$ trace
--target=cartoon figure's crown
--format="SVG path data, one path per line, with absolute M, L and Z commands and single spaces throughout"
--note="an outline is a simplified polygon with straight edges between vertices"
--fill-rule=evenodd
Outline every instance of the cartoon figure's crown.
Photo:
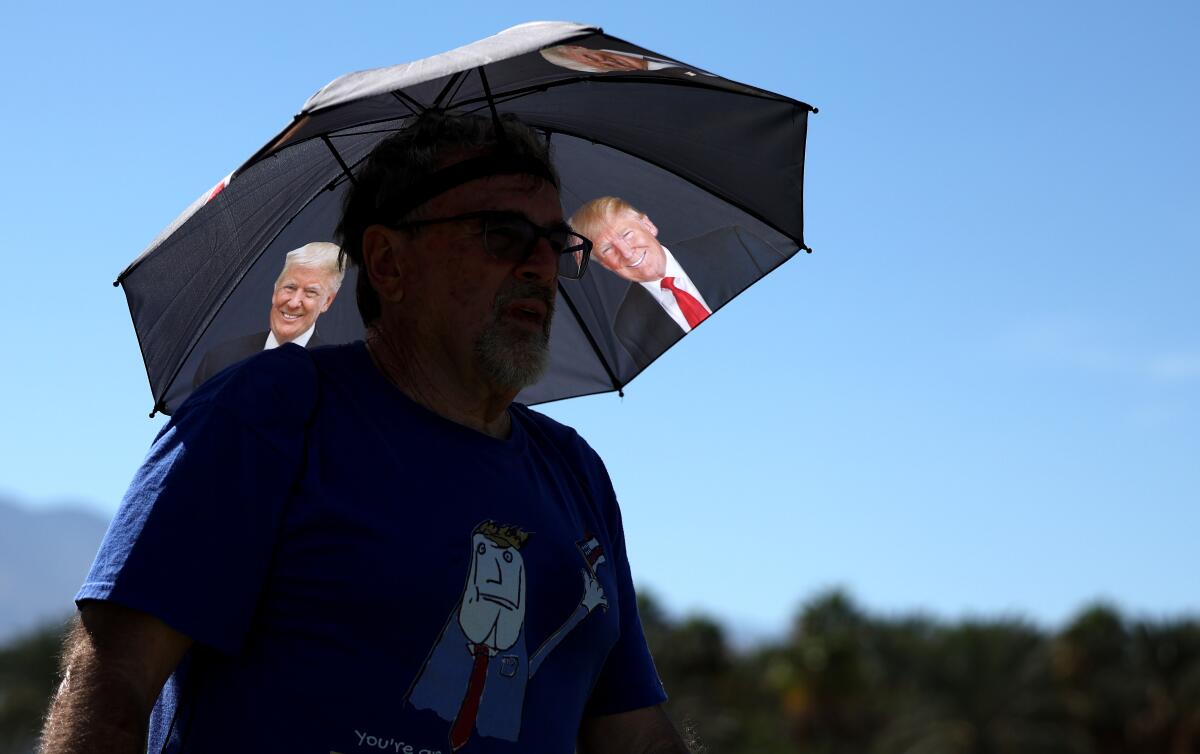
M 514 526 L 500 525 L 488 519 L 475 528 L 475 533 L 484 535 L 498 545 L 517 549 L 521 549 L 531 536 L 532 534 Z

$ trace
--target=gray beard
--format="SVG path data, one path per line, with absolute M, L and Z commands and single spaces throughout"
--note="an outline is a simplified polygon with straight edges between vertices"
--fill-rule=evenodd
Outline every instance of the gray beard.
M 554 311 L 554 298 L 544 286 L 533 283 L 519 283 L 497 296 L 493 311 L 493 319 L 475 342 L 474 348 L 481 370 L 495 384 L 512 389 L 519 390 L 535 383 L 545 371 L 549 361 L 549 343 L 551 324 Z M 538 333 L 516 328 L 503 321 L 505 310 L 512 301 L 523 298 L 539 299 L 547 305 L 547 312 L 542 333 Z

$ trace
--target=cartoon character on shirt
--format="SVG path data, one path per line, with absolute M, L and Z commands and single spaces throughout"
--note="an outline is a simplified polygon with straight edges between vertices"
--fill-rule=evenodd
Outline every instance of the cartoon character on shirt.
M 459 750 L 474 734 L 512 741 L 518 740 L 526 685 L 555 646 L 599 606 L 607 610 L 607 599 L 595 573 L 604 560 L 603 550 L 596 539 L 589 534 L 577 544 L 587 566 L 583 570 L 583 597 L 565 622 L 544 641 L 531 657 L 527 654 L 525 630 L 526 598 L 526 571 L 521 552 L 532 535 L 516 527 L 485 521 L 472 531 L 472 559 L 463 594 L 459 607 L 452 613 L 406 697 L 416 709 L 430 710 L 450 723 L 449 740 L 452 750 Z

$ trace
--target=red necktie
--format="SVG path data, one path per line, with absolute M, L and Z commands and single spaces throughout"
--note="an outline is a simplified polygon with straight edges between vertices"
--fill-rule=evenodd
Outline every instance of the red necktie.
M 474 647 L 474 661 L 465 696 L 451 729 L 449 738 L 452 748 L 456 751 L 466 744 L 473 732 L 486 677 L 489 654 L 487 646 L 483 643 L 476 643 Z
M 690 328 L 694 328 L 711 313 L 695 297 L 675 286 L 675 277 L 664 277 L 661 282 L 661 287 L 672 292 L 681 311 Z

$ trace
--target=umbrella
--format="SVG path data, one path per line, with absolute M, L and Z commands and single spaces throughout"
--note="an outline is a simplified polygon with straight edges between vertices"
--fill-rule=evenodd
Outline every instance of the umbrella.
M 566 214 L 599 196 L 619 196 L 653 220 L 658 238 L 685 268 L 712 312 L 803 248 L 803 165 L 808 113 L 816 110 L 803 102 L 732 81 L 604 33 L 600 28 L 561 22 L 534 22 L 513 27 L 484 40 L 416 62 L 344 75 L 318 91 L 279 134 L 185 210 L 120 275 L 145 363 L 156 410 L 169 413 L 193 390 L 193 377 L 204 354 L 223 343 L 264 329 L 272 289 L 286 253 L 312 241 L 332 241 L 345 189 L 354 170 L 380 141 L 429 108 L 466 113 L 513 113 L 551 142 Z M 593 263 L 583 280 L 561 280 L 547 372 L 516 399 L 529 404 L 621 389 L 688 329 L 650 313 L 628 314 L 634 284 Z M 363 336 L 363 325 L 350 297 L 355 284 L 352 269 L 334 306 L 319 318 L 318 329 L 323 343 L 349 342 Z

